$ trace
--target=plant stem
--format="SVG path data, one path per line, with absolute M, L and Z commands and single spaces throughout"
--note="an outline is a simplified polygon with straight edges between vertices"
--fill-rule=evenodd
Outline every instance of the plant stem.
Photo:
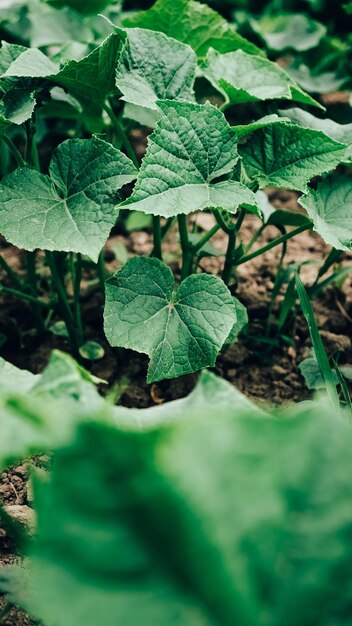
M 56 289 L 59 300 L 62 313 L 64 318 L 70 341 L 74 350 L 78 351 L 79 346 L 78 343 L 73 315 L 68 301 L 66 291 L 59 272 L 54 254 L 51 252 L 47 251 L 46 254 L 47 261 L 51 272 L 52 279 Z
M 245 253 L 247 254 L 252 247 L 255 242 L 256 242 L 264 230 L 266 228 L 267 224 L 262 224 L 258 230 L 253 236 L 252 238 L 244 249 Z
M 213 212 L 214 216 L 215 216 L 216 220 L 220 227 L 225 233 L 229 234 L 232 229 L 232 228 L 227 225 L 222 216 L 220 211 L 217 209 L 216 208 Z
M 166 235 L 169 231 L 173 224 L 175 220 L 175 217 L 171 217 L 170 219 L 169 217 L 165 225 L 162 227 L 161 232 L 161 239 L 163 240 Z
M 153 239 L 154 245 L 152 253 L 152 256 L 162 260 L 162 247 L 161 249 L 162 234 L 160 221 L 160 217 L 158 216 L 153 216 Z
M 37 298 L 21 291 L 14 289 L 6 287 L 0 284 L 0 293 L 4 293 L 32 303 L 40 306 L 46 309 L 52 309 L 53 307 L 52 305 Z
M 26 256 L 27 264 L 27 272 L 29 285 L 33 296 L 37 298 L 38 294 L 37 285 L 36 260 L 36 251 L 32 252 L 27 252 Z M 42 313 L 40 308 L 38 304 L 33 304 L 33 314 L 35 321 L 38 333 L 42 334 L 46 332 L 46 328 L 43 320 Z
M 104 253 L 105 252 L 101 251 L 98 258 L 97 269 L 98 276 L 99 280 L 103 293 L 105 293 L 105 282 L 106 278 L 105 263 Z
M 18 276 L 17 275 L 8 264 L 4 258 L 0 255 L 0 265 L 4 271 L 5 271 L 12 282 L 17 289 L 22 290 L 23 286 Z
M 193 253 L 190 244 L 188 236 L 187 223 L 187 219 L 185 214 L 178 215 L 178 222 L 182 254 L 181 282 L 188 276 L 192 273 Z
M 226 252 L 225 261 L 223 270 L 222 274 L 222 278 L 225 284 L 228 285 L 230 279 L 233 266 L 233 254 L 236 242 L 236 230 L 231 230 L 228 235 L 228 244 Z
M 14 157 L 19 167 L 25 167 L 26 163 L 21 154 L 11 139 L 6 135 L 2 135 L 2 138 L 8 147 L 10 151 Z
M 294 237 L 302 232 L 311 228 L 312 226 L 312 222 L 308 222 L 278 238 L 252 253 L 241 258 L 236 262 L 236 266 L 245 263 L 250 260 L 260 255 L 277 246 Z
M 83 330 L 81 313 L 80 300 L 80 289 L 82 274 L 82 261 L 81 254 L 77 253 L 75 261 L 74 257 L 74 253 L 70 253 L 70 261 L 72 280 L 73 291 L 74 301 L 74 317 L 78 340 L 79 345 L 82 345 L 83 341 L 84 334 Z
M 132 161 L 137 168 L 139 168 L 139 165 L 137 157 L 128 138 L 122 125 L 120 121 L 115 114 L 111 106 L 106 103 L 103 107 L 110 119 L 116 133 L 120 139 L 122 144 L 124 147 L 128 156 Z
M 204 235 L 197 243 L 192 246 L 193 253 L 197 253 L 213 236 L 220 228 L 220 225 L 217 223 L 206 233 Z

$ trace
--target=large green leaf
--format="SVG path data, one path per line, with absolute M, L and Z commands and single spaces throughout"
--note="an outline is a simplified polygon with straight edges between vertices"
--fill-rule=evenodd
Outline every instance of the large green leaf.
M 28 4 L 28 17 L 30 24 L 30 45 L 36 47 L 46 47 L 65 43 L 70 41 L 89 42 L 94 42 L 94 34 L 87 21 L 83 19 L 81 15 L 67 6 L 56 9 L 50 6 L 45 2 L 31 0 Z
M 232 104 L 279 99 L 288 99 L 320 107 L 316 101 L 298 87 L 286 73 L 276 64 L 262 57 L 245 53 L 241 50 L 222 54 L 210 48 L 205 61 L 202 70 L 207 79 L 223 94 L 227 103 Z
M 327 243 L 340 250 L 352 250 L 352 181 L 351 177 L 342 175 L 331 175 L 321 181 L 318 185 L 316 190 L 311 189 L 299 199 L 299 203 L 306 209 L 309 215 L 313 220 L 314 228 Z
M 129 260 L 120 271 L 107 281 L 104 320 L 105 333 L 111 345 L 128 348 L 150 355 L 148 382 L 175 377 L 214 365 L 217 355 L 237 320 L 236 307 L 229 290 L 219 278 L 205 274 L 192 275 L 182 282 L 179 288 L 175 291 L 174 278 L 170 268 L 155 258 L 136 257 Z
M 194 51 L 188 46 L 162 33 L 138 28 L 127 29 L 127 39 L 116 72 L 116 85 L 122 93 L 122 99 L 135 105 L 158 110 L 156 101 L 161 99 L 194 101 L 193 83 L 195 79 L 197 60 Z
M 147 151 L 139 172 L 137 182 L 132 195 L 125 203 L 129 208 L 167 217 L 212 207 L 221 207 L 233 212 L 241 205 L 255 211 L 256 206 L 255 196 L 249 189 L 233 180 L 214 182 L 221 176 L 232 173 L 239 158 L 237 150 L 237 140 L 222 113 L 215 107 L 209 104 L 197 105 L 168 101 L 158 102 L 162 115 L 154 132 L 149 138 Z
M 18 589 L 9 581 L 10 601 L 19 601 L 37 618 L 55 626 L 97 625 L 108 626 L 139 624 L 150 626 L 284 626 L 347 626 L 351 610 L 351 592 L 348 584 L 351 567 L 352 434 L 349 424 L 324 404 L 311 404 L 290 410 L 290 414 L 263 417 L 248 410 L 216 407 L 212 412 L 185 411 L 183 417 L 169 427 L 142 434 L 123 433 L 99 424 L 82 425 L 73 443 L 55 454 L 51 475 L 44 480 L 37 478 L 34 492 L 38 521 L 38 536 L 29 553 L 29 585 L 17 578 Z
M 123 18 L 123 25 L 129 27 L 139 27 L 162 32 L 191 46 L 200 58 L 204 57 L 210 47 L 222 52 L 226 52 L 241 49 L 250 54 L 260 54 L 260 50 L 254 45 L 236 32 L 233 26 L 207 5 L 193 0 L 157 0 L 150 9 Z
M 43 249 L 55 251 L 71 251 L 86 254 L 96 261 L 103 246 L 117 218 L 117 213 L 115 207 L 117 190 L 136 177 L 136 169 L 130 160 L 122 153 L 109 144 L 96 138 L 86 140 L 72 139 L 64 142 L 55 150 L 50 166 L 50 177 L 28 168 L 19 168 L 3 179 L 0 185 L 0 214 L 1 232 L 10 243 L 27 250 Z
M 352 123 L 348 124 L 340 124 L 331 119 L 326 118 L 324 119 L 319 118 L 299 108 L 293 108 L 279 111 L 279 115 L 289 119 L 296 124 L 306 128 L 310 128 L 321 131 L 325 134 L 339 142 L 351 146 L 352 144 Z
M 283 187 L 305 191 L 308 183 L 313 177 L 332 170 L 344 159 L 346 146 L 326 136 L 323 132 L 305 128 L 282 121 L 278 121 L 252 133 L 247 140 L 240 148 L 247 174 L 258 181 L 262 187 L 271 185 L 277 187 Z
M 308 50 L 317 46 L 320 41 L 325 34 L 327 29 L 324 25 L 303 14 L 286 14 L 282 15 L 264 15 L 260 20 L 250 19 L 251 26 L 255 31 L 265 42 L 270 50 L 281 51 L 287 49 L 291 49 L 301 52 Z

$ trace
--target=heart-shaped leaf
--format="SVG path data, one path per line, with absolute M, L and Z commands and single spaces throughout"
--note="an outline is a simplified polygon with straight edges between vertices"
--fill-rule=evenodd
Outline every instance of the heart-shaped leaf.
M 147 151 L 142 163 L 135 188 L 132 195 L 125 203 L 129 208 L 167 217 L 212 207 L 221 207 L 235 213 L 239 206 L 244 206 L 250 210 L 257 211 L 255 196 L 248 188 L 238 182 L 231 180 L 216 182 L 219 177 L 232 173 L 239 158 L 236 136 L 229 126 L 223 114 L 215 107 L 209 104 L 201 105 L 167 101 L 158 101 L 162 114 L 155 131 L 149 138 Z
M 44 249 L 54 251 L 71 251 L 86 254 L 96 261 L 103 246 L 118 215 L 115 208 L 117 190 L 136 177 L 136 169 L 130 160 L 122 153 L 106 142 L 96 138 L 86 140 L 72 139 L 64 142 L 55 150 L 50 166 L 50 177 L 28 168 L 19 168 L 3 179 L 0 185 L 0 214 L 1 232 L 8 241 L 26 250 Z
M 316 190 L 311 189 L 299 199 L 299 203 L 306 209 L 309 215 L 313 220 L 314 228 L 327 243 L 340 250 L 352 250 L 352 180 L 349 176 L 339 175 L 341 176 L 334 175 L 326 178 L 319 183 Z
M 175 290 L 174 278 L 170 268 L 156 258 L 134 257 L 128 261 L 122 269 L 106 282 L 106 301 L 104 317 L 105 333 L 111 345 L 128 348 L 148 354 L 150 358 L 148 373 L 148 382 L 175 377 L 214 365 L 217 355 L 237 320 L 236 305 L 228 289 L 220 278 L 204 274 L 191 275 L 182 282 L 179 288 Z

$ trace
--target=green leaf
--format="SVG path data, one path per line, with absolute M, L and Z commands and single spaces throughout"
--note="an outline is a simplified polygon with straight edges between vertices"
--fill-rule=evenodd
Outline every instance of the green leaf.
M 265 128 L 252 133 L 245 144 L 239 147 L 247 174 L 258 181 L 261 187 L 272 186 L 305 191 L 308 183 L 312 178 L 334 169 L 344 158 L 346 148 L 343 144 L 339 143 L 328 137 L 323 132 L 310 129 L 302 128 L 284 121 L 271 124 Z
M 309 390 L 325 389 L 325 383 L 320 369 L 317 361 L 315 357 L 308 357 L 299 363 L 298 367 L 301 373 L 305 380 L 306 385 Z
M 222 113 L 211 104 L 199 105 L 166 101 L 158 102 L 162 114 L 154 132 L 149 138 L 147 151 L 141 166 L 132 196 L 122 206 L 127 206 L 132 209 L 167 217 L 212 207 L 221 207 L 235 213 L 240 205 L 256 212 L 255 195 L 245 186 L 233 180 L 214 182 L 221 176 L 232 173 L 239 158 L 236 138 Z
M 93 116 L 101 116 L 102 108 L 105 99 L 115 88 L 115 79 L 114 74 L 120 52 L 125 35 L 123 31 L 119 30 L 112 34 L 89 54 L 79 60 L 69 60 L 61 70 L 40 51 L 33 48 L 24 50 L 11 64 L 6 71 L 6 76 L 19 77 L 44 78 L 64 88 L 81 103 L 88 115 Z
M 94 41 L 94 34 L 88 23 L 77 12 L 66 6 L 58 9 L 53 8 L 46 3 L 41 2 L 29 2 L 28 18 L 30 21 L 30 44 L 34 47 L 46 47 L 66 43 L 69 41 L 90 42 Z
M 118 215 L 115 208 L 117 190 L 136 177 L 136 168 L 126 156 L 109 144 L 96 138 L 85 140 L 73 139 L 63 142 L 54 152 L 50 166 L 50 177 L 28 168 L 19 168 L 3 179 L 0 185 L 0 210 L 1 232 L 7 240 L 17 246 L 31 251 L 39 248 L 54 251 L 78 252 L 86 254 L 96 261 L 103 246 Z
M 348 159 L 349 152 L 351 151 L 352 141 L 352 124 L 340 124 L 330 119 L 321 119 L 316 117 L 309 113 L 298 108 L 294 108 L 290 109 L 287 109 L 283 111 L 279 111 L 279 114 L 289 119 L 294 123 L 306 128 L 310 128 L 322 131 L 323 133 L 339 142 L 350 146 L 346 151 L 345 159 Z
M 112 34 L 101 44 L 85 57 L 77 61 L 73 60 L 69 61 L 52 80 L 69 91 L 73 96 L 79 100 L 89 115 L 101 115 L 101 108 L 106 98 L 115 88 L 115 78 L 114 73 L 121 50 L 124 38 L 123 32 L 119 30 L 118 32 Z
M 151 109 L 158 110 L 157 101 L 161 99 L 194 101 L 193 87 L 197 64 L 196 55 L 190 47 L 162 33 L 138 28 L 127 29 L 127 39 L 116 72 L 116 85 L 122 93 L 122 100 L 138 106 L 142 106 Z
M 226 52 L 241 49 L 250 54 L 260 54 L 260 50 L 253 44 L 238 34 L 230 24 L 216 12 L 205 4 L 191 0 L 157 0 L 150 9 L 123 18 L 123 25 L 129 27 L 139 27 L 162 32 L 167 35 L 191 46 L 200 58 L 206 56 L 207 50 L 211 47 L 221 52 Z
M 322 108 L 316 101 L 302 91 L 278 65 L 262 57 L 248 54 L 240 50 L 223 54 L 210 49 L 202 67 L 202 71 L 211 84 L 222 93 L 227 103 L 232 104 L 279 99 L 294 100 Z
M 57 7 L 65 6 L 69 6 L 76 11 L 84 15 L 91 14 L 95 15 L 103 12 L 108 6 L 114 2 L 114 0 L 52 0 L 52 4 L 53 4 Z
M 5 76 L 8 69 L 16 59 L 26 51 L 25 47 L 4 42 L 3 41 L 0 50 L 0 133 L 4 132 L 10 125 L 14 124 L 19 125 L 31 118 L 36 104 L 34 94 L 36 85 L 33 80 L 20 78 L 9 78 Z
M 314 228 L 327 243 L 340 250 L 352 250 L 352 214 L 351 210 L 352 196 L 352 180 L 349 176 L 339 175 L 335 174 L 323 179 L 318 185 L 316 190 L 311 189 L 299 199 L 299 202 L 307 211 L 314 224 Z
M 39 377 L 28 371 L 20 369 L 0 357 L 0 393 L 7 392 L 16 391 L 19 389 L 23 392 L 26 392 L 32 389 Z
M 290 49 L 300 52 L 308 50 L 317 46 L 327 30 L 324 25 L 303 14 L 287 14 L 283 15 L 265 15 L 259 20 L 251 19 L 250 24 L 253 29 L 265 42 L 270 50 L 280 51 Z
M 96 626 L 98 614 L 102 625 L 189 626 L 241 625 L 344 626 L 352 604 L 349 588 L 341 584 L 349 575 L 351 558 L 351 429 L 348 422 L 327 408 L 326 403 L 311 403 L 291 408 L 288 413 L 264 417 L 248 408 L 234 408 L 227 401 L 203 413 L 190 405 L 172 424 L 146 433 L 126 433 L 100 423 L 83 424 L 70 445 L 55 454 L 50 477 L 36 479 L 34 494 L 38 518 L 38 536 L 27 553 L 29 576 L 11 588 L 11 571 L 9 585 L 11 602 L 20 601 L 33 615 L 45 623 L 61 626 Z M 209 399 L 218 395 L 214 378 L 208 392 Z
M 175 377 L 214 365 L 218 353 L 237 320 L 236 306 L 228 289 L 219 278 L 205 274 L 192 275 L 182 282 L 176 292 L 172 270 L 155 258 L 136 257 L 129 260 L 124 267 L 106 282 L 106 300 L 104 316 L 105 333 L 111 345 L 129 348 L 150 355 L 148 382 Z
M 333 91 L 339 90 L 346 82 L 346 76 L 342 77 L 338 76 L 336 72 L 320 72 L 318 73 L 302 63 L 302 64 L 286 67 L 287 72 L 291 78 L 305 90 L 310 93 L 324 94 Z

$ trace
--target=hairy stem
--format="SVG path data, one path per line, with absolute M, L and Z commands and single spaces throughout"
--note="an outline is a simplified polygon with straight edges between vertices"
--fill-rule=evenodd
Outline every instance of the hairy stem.
M 37 281 L 36 262 L 36 251 L 32 252 L 27 252 L 26 256 L 27 264 L 27 273 L 29 285 L 33 296 L 36 298 L 38 297 Z M 33 304 L 32 310 L 38 334 L 42 334 L 46 332 L 45 324 L 43 320 L 41 308 L 39 304 Z
M 215 224 L 207 233 L 206 232 L 202 238 L 195 244 L 192 247 L 193 252 L 196 253 L 209 241 L 220 228 L 220 224 Z

